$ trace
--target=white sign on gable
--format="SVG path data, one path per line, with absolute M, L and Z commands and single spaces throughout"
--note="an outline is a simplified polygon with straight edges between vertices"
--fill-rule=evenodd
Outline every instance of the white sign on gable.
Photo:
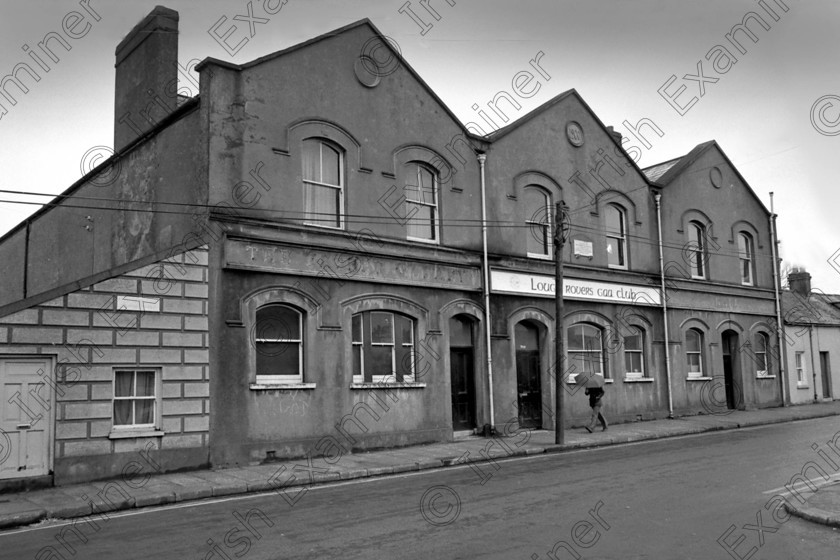
M 564 299 L 600 301 L 633 305 L 661 305 L 661 300 L 659 292 L 656 288 L 626 284 L 600 282 L 570 279 L 563 279 Z M 511 272 L 491 269 L 491 292 L 498 293 L 519 294 L 553 298 L 555 294 L 555 279 L 551 276 Z

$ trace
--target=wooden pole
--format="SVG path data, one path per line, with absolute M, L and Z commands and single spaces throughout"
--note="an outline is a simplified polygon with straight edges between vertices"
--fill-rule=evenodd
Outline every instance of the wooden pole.
M 556 204 L 554 236 L 555 282 L 555 415 L 555 444 L 563 444 L 565 429 L 563 400 L 564 400 L 563 374 L 565 362 L 563 318 L 564 314 L 563 291 L 563 255 L 564 235 L 563 228 L 565 221 L 565 204 L 562 200 Z

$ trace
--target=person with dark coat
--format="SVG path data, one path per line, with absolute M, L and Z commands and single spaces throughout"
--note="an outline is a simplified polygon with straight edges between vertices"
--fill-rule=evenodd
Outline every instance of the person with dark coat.
M 584 428 L 591 434 L 596 425 L 596 421 L 600 421 L 602 427 L 602 431 L 606 431 L 608 427 L 607 421 L 606 420 L 602 413 L 602 399 L 605 393 L 604 388 L 602 387 L 587 387 L 585 390 L 585 394 L 589 396 L 589 403 L 592 410 L 591 418 L 589 424 Z

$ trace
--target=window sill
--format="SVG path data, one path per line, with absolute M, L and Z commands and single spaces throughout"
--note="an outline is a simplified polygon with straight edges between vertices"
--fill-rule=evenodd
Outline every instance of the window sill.
M 713 379 L 712 377 L 688 377 L 687 376 L 686 381 L 709 381 Z
M 566 383 L 569 385 L 576 385 L 578 384 L 576 379 L 567 379 Z M 614 383 L 614 379 L 610 378 L 608 378 L 603 381 L 607 384 L 611 384 Z
M 623 270 L 628 270 L 628 266 L 624 265 L 608 265 L 609 270 L 610 269 Z
M 776 379 L 776 375 L 758 375 L 757 374 L 756 379 Z
M 544 254 L 527 253 L 527 257 L 530 258 L 545 260 L 549 260 L 547 261 L 553 260 L 553 256 Z
M 430 239 L 407 236 L 406 239 L 408 241 L 415 242 L 419 242 L 432 245 L 439 245 L 440 241 L 437 239 Z
M 803 385 L 797 384 L 797 389 L 807 390 L 810 389 L 809 385 Z
M 333 226 L 322 224 L 304 221 L 302 225 L 313 227 L 337 231 L 341 231 L 345 230 L 344 223 L 340 226 Z
M 624 378 L 623 382 L 628 383 L 651 383 L 655 380 L 653 378 L 643 377 L 637 377 L 633 378 Z
M 153 428 L 151 429 L 145 429 L 133 430 L 129 429 L 121 430 L 114 430 L 109 433 L 108 438 L 113 439 L 139 438 L 148 437 L 160 437 L 166 434 L 165 432 Z
M 252 383 L 248 386 L 250 390 L 287 390 L 310 389 L 316 389 L 316 383 Z
M 363 390 L 370 389 L 391 389 L 398 388 L 402 389 L 425 388 L 427 384 L 423 382 L 352 382 L 349 389 Z

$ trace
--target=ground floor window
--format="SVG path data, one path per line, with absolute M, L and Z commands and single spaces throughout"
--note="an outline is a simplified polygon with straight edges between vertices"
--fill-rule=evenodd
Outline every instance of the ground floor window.
M 685 350 L 688 368 L 687 373 L 688 378 L 694 378 L 703 377 L 704 373 L 703 354 L 703 333 L 696 329 L 689 329 L 686 333 L 686 350 Z
M 756 365 L 756 375 L 760 377 L 769 375 L 766 358 L 768 343 L 768 338 L 766 334 L 762 333 L 757 333 L 755 336 L 753 352 L 755 357 Z
M 286 304 L 268 304 L 256 310 L 256 323 L 254 329 L 254 336 L 256 355 L 256 383 L 303 383 L 303 315 L 296 309 Z
M 387 311 L 368 311 L 353 315 L 352 322 L 353 382 L 413 382 L 415 373 L 414 338 L 415 323 L 413 319 L 403 315 Z
M 606 371 L 602 340 L 602 331 L 599 327 L 585 323 L 579 323 L 571 326 L 567 331 L 567 339 L 569 366 L 574 375 L 581 374 L 599 374 L 608 379 L 608 372 Z
M 155 369 L 128 370 L 118 369 L 114 373 L 113 424 L 115 428 L 154 428 L 156 424 L 158 401 L 158 373 Z
M 624 336 L 625 377 L 629 379 L 636 379 L 645 377 L 644 340 L 644 331 L 638 327 L 631 327 L 631 334 Z

